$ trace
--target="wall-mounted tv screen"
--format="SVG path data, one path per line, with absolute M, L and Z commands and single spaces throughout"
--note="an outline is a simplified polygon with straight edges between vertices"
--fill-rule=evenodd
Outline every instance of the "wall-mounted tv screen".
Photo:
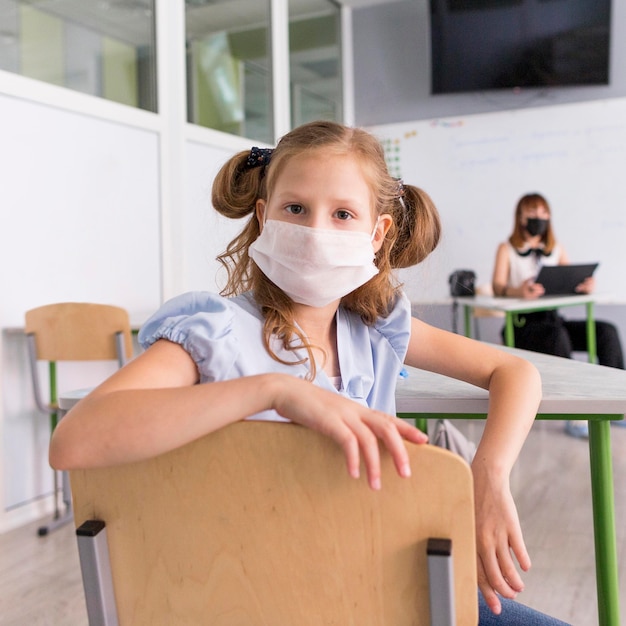
M 609 81 L 609 48 L 611 24 L 611 0 L 430 0 L 431 62 L 432 94 L 525 88 L 595 85 L 607 85 Z

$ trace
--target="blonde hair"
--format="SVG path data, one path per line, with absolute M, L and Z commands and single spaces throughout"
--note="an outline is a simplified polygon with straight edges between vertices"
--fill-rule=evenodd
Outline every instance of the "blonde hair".
M 212 204 L 219 213 L 233 219 L 249 218 L 241 232 L 217 258 L 227 271 L 228 281 L 221 295 L 232 296 L 251 290 L 264 316 L 264 345 L 273 358 L 282 362 L 269 347 L 272 334 L 280 338 L 285 349 L 291 351 L 303 347 L 307 351 L 311 369 L 311 378 L 315 378 L 315 364 L 310 345 L 295 323 L 293 312 L 293 301 L 263 274 L 249 256 L 248 248 L 261 233 L 255 213 L 257 199 L 269 200 L 279 175 L 290 159 L 308 152 L 323 151 L 324 155 L 351 155 L 359 162 L 374 199 L 374 209 L 377 215 L 390 214 L 392 223 L 375 258 L 378 274 L 342 299 L 341 306 L 357 314 L 370 326 L 379 318 L 389 314 L 401 286 L 393 275 L 393 269 L 413 266 L 425 259 L 437 246 L 442 231 L 437 209 L 428 195 L 419 188 L 401 183 L 389 174 L 381 144 L 366 131 L 327 121 L 316 121 L 296 128 L 280 139 L 267 164 L 258 166 L 249 162 L 250 151 L 240 152 L 227 161 L 218 173 L 213 184 Z M 300 345 L 294 345 L 293 336 L 299 337 Z

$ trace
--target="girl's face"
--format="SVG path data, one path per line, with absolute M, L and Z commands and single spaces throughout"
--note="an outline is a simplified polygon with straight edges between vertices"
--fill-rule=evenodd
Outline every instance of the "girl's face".
M 349 155 L 327 155 L 321 150 L 291 158 L 277 177 L 274 189 L 267 202 L 263 200 L 257 200 L 257 217 L 262 228 L 265 219 L 285 221 L 305 226 L 330 230 L 346 230 L 366 232 L 372 234 L 374 251 L 379 249 L 392 218 L 385 214 L 377 218 L 374 207 L 375 200 L 358 160 Z

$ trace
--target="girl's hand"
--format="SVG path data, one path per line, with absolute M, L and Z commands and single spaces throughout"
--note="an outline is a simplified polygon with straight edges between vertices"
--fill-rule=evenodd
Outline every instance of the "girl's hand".
M 515 565 L 514 556 L 523 571 L 527 571 L 532 566 L 524 542 L 515 505 L 510 490 L 507 477 L 500 479 L 494 475 L 493 469 L 488 469 L 476 459 L 472 465 L 475 492 L 478 565 L 478 584 L 488 605 L 495 614 L 500 614 L 501 605 L 498 595 L 512 599 L 525 588 Z
M 544 295 L 545 290 L 542 284 L 537 283 L 532 279 L 528 279 L 521 285 L 522 294 L 522 298 L 527 299 L 535 299 L 543 295 Z
M 280 415 L 294 422 L 315 430 L 332 438 L 342 447 L 346 458 L 348 471 L 351 476 L 357 478 L 360 473 L 360 457 L 363 456 L 369 484 L 372 489 L 381 489 L 380 457 L 378 440 L 380 439 L 391 455 L 399 475 L 405 477 L 411 476 L 407 452 L 403 439 L 418 444 L 427 442 L 427 436 L 418 429 L 401 419 L 369 408 L 333 392 L 321 388 L 309 382 L 289 376 L 277 375 L 273 378 L 276 384 L 273 407 Z

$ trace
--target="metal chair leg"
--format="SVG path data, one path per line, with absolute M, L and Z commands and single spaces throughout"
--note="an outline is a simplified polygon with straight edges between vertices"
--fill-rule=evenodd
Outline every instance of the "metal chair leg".
M 98 520 L 87 520 L 76 531 L 80 563 L 83 580 L 89 622 L 89 626 L 118 626 L 118 619 L 114 593 L 105 523 Z
M 427 553 L 431 626 L 454 626 L 456 621 L 452 551 L 452 543 L 450 539 L 440 538 L 429 538 L 427 545 Z
M 66 472 L 62 472 L 62 495 L 65 509 L 62 513 L 58 504 L 58 472 L 54 470 L 54 503 L 55 507 L 53 519 L 49 524 L 39 527 L 37 532 L 38 536 L 44 536 L 73 521 L 73 513 L 71 503 L 71 494 L 69 480 L 69 474 Z

